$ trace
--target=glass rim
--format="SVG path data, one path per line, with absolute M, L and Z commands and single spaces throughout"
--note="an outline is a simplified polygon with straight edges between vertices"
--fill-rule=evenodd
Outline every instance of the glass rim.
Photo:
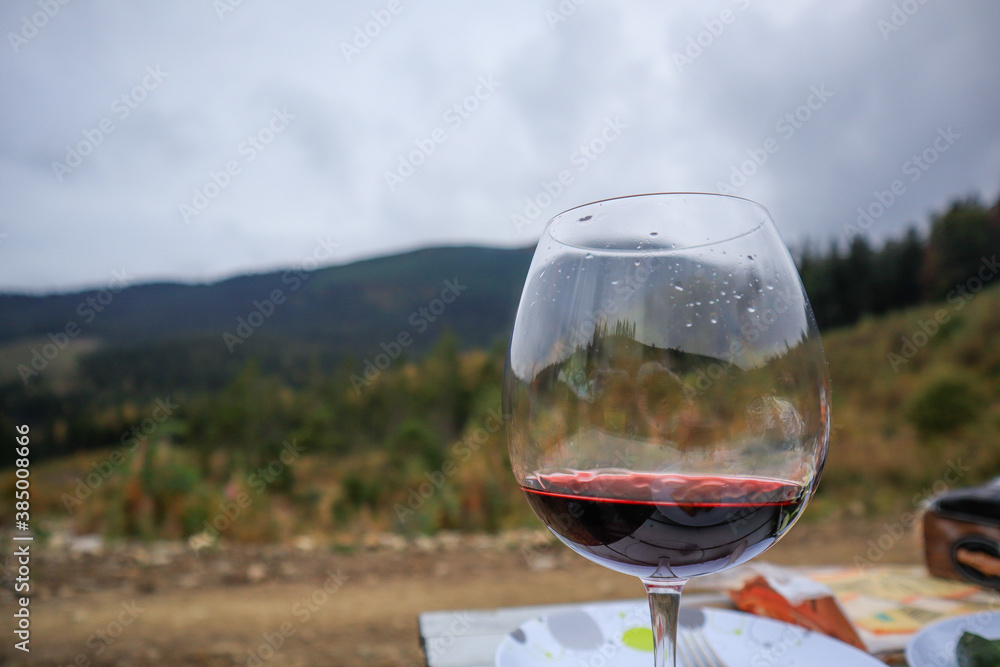
M 660 191 L 616 196 L 592 201 L 569 208 L 553 216 L 548 220 L 544 232 L 554 241 L 562 245 L 588 251 L 621 253 L 626 252 L 646 253 L 653 252 L 673 252 L 706 247 L 727 243 L 757 231 L 769 222 L 773 225 L 773 220 L 767 208 L 758 202 L 745 197 L 721 193 L 696 191 Z M 703 199 L 736 201 L 748 204 L 760 212 L 761 218 L 757 223 L 744 229 L 738 233 L 719 238 L 698 243 L 680 243 L 669 247 L 636 249 L 598 247 L 594 245 L 572 242 L 557 235 L 551 223 L 571 212 L 602 204 L 642 198 L 657 199 L 675 199 L 679 197 L 694 197 Z

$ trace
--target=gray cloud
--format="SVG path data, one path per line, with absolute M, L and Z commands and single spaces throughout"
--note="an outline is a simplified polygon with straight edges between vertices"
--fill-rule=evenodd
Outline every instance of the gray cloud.
M 337 240 L 339 261 L 438 243 L 529 244 L 552 214 L 585 201 L 642 191 L 716 190 L 772 139 L 776 148 L 735 191 L 768 205 L 788 243 L 832 238 L 895 179 L 904 179 L 907 189 L 868 232 L 883 239 L 959 194 L 976 193 L 993 200 L 1000 184 L 1000 69 L 1000 7 L 992 2 L 762 2 L 726 0 L 679 7 L 644 1 L 624 6 L 582 3 L 564 20 L 553 20 L 568 3 L 436 6 L 400 0 L 401 11 L 389 15 L 386 2 L 345 5 L 243 3 L 220 18 L 211 4 L 62 5 L 30 38 L 22 36 L 23 20 L 41 11 L 36 3 L 9 3 L 0 8 L 0 82 L 5 108 L 0 144 L 0 289 L 36 291 L 98 285 L 123 266 L 140 279 L 202 280 L 292 264 L 308 256 L 320 236 Z M 902 169 L 949 126 L 959 136 L 916 181 Z M 435 149 L 393 190 L 385 177 L 429 141 Z M 67 146 L 86 149 L 91 137 L 101 141 L 59 180 L 52 163 L 67 161 Z M 780 122 L 806 104 L 818 86 L 833 93 L 796 125 Z M 470 111 L 453 111 L 481 86 L 482 76 L 499 84 Z M 208 203 L 186 221 L 180 209 L 201 191 Z M 518 228 L 512 218 L 530 206 L 538 205 L 532 224 Z M 895 7 L 908 7 L 905 23 L 888 33 Z M 276 111 L 293 116 L 280 131 L 267 131 Z M 601 135 L 610 121 L 623 128 L 602 146 Z M 604 150 L 591 160 L 577 151 L 587 145 Z M 148 67 L 168 73 L 151 88 Z M 550 195 L 562 171 L 570 180 Z M 234 161 L 239 172 L 219 176 Z

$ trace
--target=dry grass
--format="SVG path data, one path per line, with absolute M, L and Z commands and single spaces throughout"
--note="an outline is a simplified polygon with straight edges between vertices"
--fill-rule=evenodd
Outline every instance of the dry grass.
M 336 459 L 307 452 L 291 466 L 295 480 L 290 489 L 272 485 L 259 495 L 247 482 L 249 471 L 234 468 L 225 451 L 218 454 L 216 468 L 238 470 L 221 482 L 210 471 L 204 475 L 187 451 L 163 443 L 157 451 L 115 466 L 92 490 L 88 501 L 67 509 L 65 499 L 123 448 L 90 451 L 32 467 L 32 508 L 35 527 L 44 529 L 45 521 L 74 521 L 76 530 L 173 538 L 185 536 L 220 514 L 220 506 L 244 491 L 253 501 L 222 535 L 237 540 L 287 540 L 304 533 L 337 537 L 337 542 L 350 543 L 373 531 L 395 530 L 409 535 L 443 529 L 492 530 L 537 524 L 511 480 L 502 433 L 484 431 L 483 419 L 473 419 L 460 439 L 444 445 L 443 466 L 429 472 L 418 462 L 401 463 L 383 450 L 369 449 Z M 912 509 L 945 485 L 975 485 L 1000 473 L 1000 290 L 990 289 L 961 304 L 947 303 L 911 309 L 823 335 L 832 378 L 834 421 L 829 456 L 819 492 L 805 520 L 892 516 Z M 484 377 L 490 359 L 475 351 L 463 357 L 462 371 L 468 383 Z M 12 517 L 12 488 L 0 488 L 0 513 Z M 957 383 L 968 390 L 967 399 L 941 389 L 941 382 Z M 930 335 L 919 335 L 934 318 L 948 320 Z M 947 420 L 957 410 L 966 412 L 954 424 Z M 482 395 L 499 403 L 499 390 Z M 928 395 L 939 416 L 928 415 Z M 412 364 L 399 371 L 404 378 L 412 374 Z M 918 344 L 905 350 L 907 340 Z M 481 405 L 476 414 L 488 413 Z

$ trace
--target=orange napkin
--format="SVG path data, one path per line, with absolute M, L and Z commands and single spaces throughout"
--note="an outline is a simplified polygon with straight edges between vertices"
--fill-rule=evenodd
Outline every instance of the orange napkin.
M 833 637 L 863 650 L 867 650 L 858 634 L 829 588 L 802 575 L 782 568 L 762 564 L 752 566 L 755 574 L 745 581 L 741 588 L 730 590 L 728 595 L 739 610 L 794 624 Z

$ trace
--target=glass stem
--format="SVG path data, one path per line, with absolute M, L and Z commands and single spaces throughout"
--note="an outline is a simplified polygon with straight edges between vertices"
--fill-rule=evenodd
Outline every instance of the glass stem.
M 643 579 L 643 583 L 648 597 L 651 615 L 654 644 L 655 667 L 677 667 L 676 638 L 681 591 L 687 580 L 649 580 Z

